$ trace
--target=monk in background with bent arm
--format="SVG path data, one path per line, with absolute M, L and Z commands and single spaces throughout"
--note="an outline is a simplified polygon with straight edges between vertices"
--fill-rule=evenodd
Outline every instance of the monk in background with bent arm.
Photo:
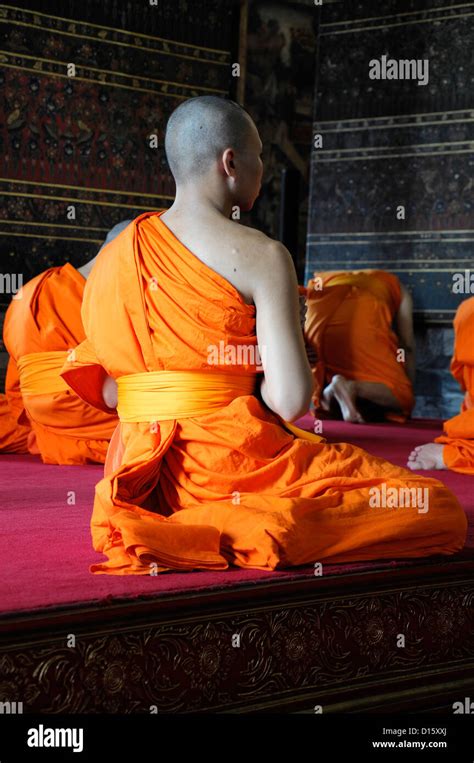
M 306 290 L 307 310 L 305 328 L 305 340 L 314 351 L 317 361 L 312 365 L 315 384 L 313 400 L 317 416 L 323 412 L 340 412 L 345 421 L 363 423 L 367 419 L 389 419 L 403 421 L 410 415 L 414 404 L 413 385 L 415 377 L 415 340 L 413 326 L 413 305 L 411 295 L 395 275 L 385 271 L 364 270 L 315 273 Z
M 92 573 L 143 574 L 165 570 L 225 569 L 231 564 L 246 568 L 270 570 L 319 561 L 343 562 L 370 559 L 453 554 L 464 545 L 467 521 L 459 502 L 441 482 L 415 475 L 346 443 L 331 445 L 289 423 L 307 411 L 312 393 L 312 378 L 299 321 L 298 286 L 291 256 L 282 244 L 231 220 L 232 209 L 250 210 L 260 192 L 262 173 L 262 145 L 255 123 L 238 104 L 212 95 L 185 100 L 172 114 L 166 127 L 165 146 L 169 165 L 176 181 L 176 199 L 168 211 L 143 213 L 101 252 L 86 285 L 82 312 L 86 338 L 62 373 L 78 394 L 107 412 L 116 401 L 120 424 L 111 440 L 103 479 L 97 486 L 91 525 L 94 548 L 108 558 L 91 565 Z M 429 508 L 371 508 L 370 491 L 421 489 L 429 496 Z

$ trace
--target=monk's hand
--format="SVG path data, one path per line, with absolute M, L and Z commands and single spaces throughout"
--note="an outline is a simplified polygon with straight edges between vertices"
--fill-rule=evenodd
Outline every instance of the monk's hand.
M 102 392 L 103 399 L 106 405 L 110 408 L 116 408 L 118 400 L 117 384 L 114 378 L 108 375 L 105 380 L 103 385 Z

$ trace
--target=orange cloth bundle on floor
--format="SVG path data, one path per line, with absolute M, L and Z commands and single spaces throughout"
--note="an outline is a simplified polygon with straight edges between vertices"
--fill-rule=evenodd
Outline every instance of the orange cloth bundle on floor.
M 255 306 L 246 304 L 236 289 L 186 248 L 155 213 L 143 213 L 102 251 L 88 280 L 83 303 L 83 320 L 87 338 L 62 372 L 65 379 L 83 397 L 100 408 L 104 372 L 118 380 L 119 412 L 124 416 L 111 441 L 103 479 L 97 484 L 91 527 L 94 548 L 109 558 L 90 567 L 93 572 L 115 574 L 147 574 L 159 570 L 224 569 L 229 565 L 267 570 L 320 561 L 344 562 L 378 558 L 413 557 L 454 553 L 464 545 L 467 521 L 459 502 L 440 482 L 413 474 L 348 444 L 327 445 L 315 437 L 297 437 L 258 399 L 258 368 L 247 361 L 235 368 L 211 365 L 212 350 L 222 342 L 231 347 L 256 346 Z M 386 488 L 427 490 L 430 509 L 423 514 L 415 508 L 373 508 L 370 488 L 383 492 Z M 207 387 L 201 377 L 210 374 Z
M 74 268 L 67 264 L 61 267 L 51 268 L 28 282 L 10 305 L 5 316 L 4 339 L 10 358 L 6 389 L 10 412 L 15 422 L 26 426 L 23 436 L 31 429 L 34 435 L 30 440 L 30 452 L 39 452 L 44 463 L 61 464 L 80 464 L 105 461 L 108 444 L 117 423 L 116 413 L 98 411 L 82 400 L 69 388 L 60 375 L 61 368 L 74 347 L 85 338 L 81 317 L 82 300 L 86 279 Z M 8 425 L 8 418 L 0 422 L 0 431 Z
M 449 469 L 463 473 L 474 474 L 474 296 L 461 303 L 454 318 L 455 344 L 451 367 L 452 374 L 465 392 L 460 414 L 445 422 L 444 427 L 444 435 L 437 438 L 436 442 L 444 444 L 443 455 L 444 462 Z

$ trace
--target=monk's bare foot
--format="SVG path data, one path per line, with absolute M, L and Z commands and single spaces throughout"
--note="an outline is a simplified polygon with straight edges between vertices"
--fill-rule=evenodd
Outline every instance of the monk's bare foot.
M 364 419 L 356 407 L 356 387 L 355 383 L 338 374 L 333 377 L 331 383 L 325 388 L 321 397 L 321 405 L 325 410 L 327 405 L 329 410 L 331 402 L 335 399 L 339 405 L 344 421 L 356 423 L 364 423 Z
M 429 443 L 415 448 L 409 456 L 407 466 L 413 470 L 424 470 L 445 469 L 447 468 L 443 459 L 443 444 Z

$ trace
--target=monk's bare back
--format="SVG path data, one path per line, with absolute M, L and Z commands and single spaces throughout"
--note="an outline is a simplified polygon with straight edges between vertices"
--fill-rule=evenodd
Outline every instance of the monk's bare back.
M 227 280 L 239 293 L 246 304 L 254 304 L 256 308 L 256 330 L 259 347 L 266 359 L 264 366 L 265 378 L 261 387 L 261 393 L 266 405 L 287 420 L 293 420 L 304 414 L 308 410 L 313 388 L 311 371 L 307 358 L 300 324 L 297 279 L 290 253 L 281 243 L 270 238 L 262 232 L 231 220 L 219 212 L 192 216 L 191 212 L 184 216 L 169 209 L 161 215 L 161 220 L 182 244 L 206 265 Z
M 266 264 L 271 256 L 271 248 L 277 243 L 262 232 L 227 219 L 222 215 L 216 215 L 208 218 L 190 221 L 190 215 L 184 220 L 174 212 L 166 211 L 161 215 L 161 219 L 171 231 L 198 259 L 227 280 L 235 287 L 247 304 L 254 304 L 254 291 L 259 272 L 265 270 Z

